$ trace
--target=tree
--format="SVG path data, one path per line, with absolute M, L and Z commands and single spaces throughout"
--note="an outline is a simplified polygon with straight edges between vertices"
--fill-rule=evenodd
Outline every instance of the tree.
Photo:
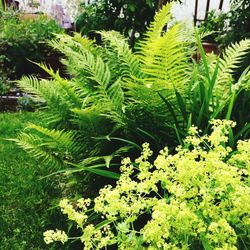
M 114 0 L 100 0 L 83 7 L 84 10 L 78 18 L 76 22 L 77 30 L 83 32 L 81 33 L 87 34 L 93 30 L 115 30 L 120 32 L 127 37 L 129 37 L 130 43 L 132 46 L 136 39 L 140 37 L 141 34 L 145 32 L 147 26 L 153 19 L 155 12 L 168 2 L 175 1 L 181 2 L 178 0 Z

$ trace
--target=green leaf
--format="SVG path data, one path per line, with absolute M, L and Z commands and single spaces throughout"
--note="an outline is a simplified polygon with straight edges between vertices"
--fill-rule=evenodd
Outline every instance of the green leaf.
M 115 173 L 111 171 L 103 170 L 90 167 L 88 167 L 87 171 L 88 171 L 95 174 L 106 177 L 113 179 L 119 180 L 120 176 L 120 174 Z
M 178 91 L 179 90 L 175 89 L 176 98 L 177 98 L 178 105 L 183 116 L 183 118 L 186 124 L 188 121 L 188 117 L 185 103 L 182 96 L 181 95 Z
M 203 47 L 202 44 L 201 40 L 199 36 L 198 31 L 199 30 L 195 29 L 195 34 L 198 47 L 199 51 L 201 55 L 202 60 L 205 68 L 206 76 L 209 82 L 211 81 L 210 78 L 209 68 L 208 63 L 207 61 L 205 52 Z
M 174 121 L 175 127 L 179 129 L 180 129 L 179 123 L 177 119 L 177 117 L 175 113 L 175 111 L 171 104 L 162 94 L 158 93 L 161 98 L 166 105 Z
M 227 112 L 226 117 L 227 120 L 230 120 L 234 105 L 235 98 L 236 94 L 236 92 L 234 91 L 230 99 L 230 101 Z

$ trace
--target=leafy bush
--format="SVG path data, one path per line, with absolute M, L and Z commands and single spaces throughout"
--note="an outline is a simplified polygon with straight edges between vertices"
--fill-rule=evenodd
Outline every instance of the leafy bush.
M 99 30 L 114 30 L 118 31 L 127 37 L 129 37 L 130 44 L 134 45 L 135 40 L 137 40 L 146 30 L 146 28 L 153 19 L 156 9 L 165 2 L 170 2 L 173 0 L 167 1 L 137 0 L 138 1 L 128 0 L 113 0 L 109 1 L 105 0 L 99 0 L 95 1 L 91 1 L 91 3 L 83 7 L 83 11 L 79 16 L 76 21 L 76 28 L 81 32 L 86 35 L 94 31 Z
M 222 13 L 218 13 L 214 10 L 213 10 L 209 12 L 206 20 L 200 24 L 199 29 L 200 27 L 200 32 L 206 33 L 210 34 L 205 38 L 207 42 L 216 43 L 220 44 L 223 43 L 223 39 L 225 36 L 225 29 L 228 29 L 227 24 L 228 14 L 223 12 Z
M 4 93 L 4 88 L 6 88 L 9 80 L 15 80 L 20 78 L 25 73 L 32 73 L 27 70 L 31 64 L 27 59 L 37 61 L 42 61 L 49 55 L 54 52 L 47 46 L 46 41 L 53 38 L 55 33 L 62 33 L 62 29 L 57 25 L 55 21 L 51 20 L 44 16 L 39 17 L 35 20 L 21 20 L 16 12 L 11 10 L 7 11 L 0 11 L 0 55 L 1 53 L 0 62 L 0 69 L 1 79 L 0 88 Z
M 248 0 L 231 0 L 231 9 L 229 13 L 229 29 L 227 33 L 226 40 L 226 44 L 233 43 L 231 42 L 239 41 L 246 38 L 250 38 L 250 18 L 249 14 L 250 8 L 250 1 Z
M 214 120 L 212 135 L 199 136 L 198 128 L 192 126 L 189 130 L 189 135 L 184 142 L 184 146 L 177 147 L 174 155 L 169 154 L 168 148 L 161 150 L 156 160 L 152 163 L 152 152 L 147 143 L 144 144 L 141 156 L 133 162 L 128 158 L 123 159 L 121 170 L 121 177 L 114 187 L 109 185 L 101 189 L 98 197 L 93 202 L 89 199 L 80 199 L 72 204 L 67 198 L 60 202 L 61 211 L 82 231 L 81 236 L 71 238 L 80 240 L 83 244 L 85 249 L 103 249 L 115 244 L 116 249 L 151 249 L 233 249 L 249 248 L 250 204 L 249 172 L 250 168 L 250 140 L 239 141 L 237 151 L 233 152 L 231 148 L 227 146 L 230 127 L 236 125 L 230 121 Z M 64 243 L 71 239 L 65 232 L 49 230 L 44 233 L 44 239 L 47 244 L 57 241 Z M 92 221 L 93 210 L 103 221 L 95 226 Z
M 155 2 L 150 0 L 150 1 L 141 0 L 136 2 L 128 0 L 129 1 L 117 1 L 111 0 L 113 1 L 100 0 L 102 1 L 95 1 L 88 5 L 83 7 L 83 13 L 77 18 L 76 25 L 77 29 L 81 31 L 82 33 L 87 34 L 91 31 L 98 30 L 115 30 L 119 31 L 127 36 L 130 34 L 131 39 L 134 40 L 135 33 L 138 35 L 143 33 L 145 30 L 145 23 L 147 26 L 153 18 L 155 10 Z
M 208 42 L 217 42 L 223 48 L 224 48 L 232 43 L 238 42 L 243 39 L 250 38 L 250 18 L 249 14 L 250 8 L 250 0 L 230 0 L 230 9 L 228 13 L 217 13 L 214 11 L 209 12 L 206 20 L 201 23 L 201 30 L 204 32 L 214 32 L 208 36 Z

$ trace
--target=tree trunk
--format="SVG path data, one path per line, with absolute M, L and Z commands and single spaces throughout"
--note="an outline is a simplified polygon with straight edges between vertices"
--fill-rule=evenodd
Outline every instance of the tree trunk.
M 172 1 L 173 0 L 159 0 L 158 3 L 157 10 L 159 10 L 166 4 Z
M 220 1 L 219 10 L 222 10 L 223 6 L 223 2 L 225 1 L 221 0 Z
M 194 22 L 195 26 L 197 22 L 198 8 L 198 5 L 199 1 L 197 0 L 195 0 L 195 7 L 194 18 Z
M 210 5 L 210 0 L 207 0 L 206 10 L 205 15 L 205 21 L 207 19 L 209 11 Z

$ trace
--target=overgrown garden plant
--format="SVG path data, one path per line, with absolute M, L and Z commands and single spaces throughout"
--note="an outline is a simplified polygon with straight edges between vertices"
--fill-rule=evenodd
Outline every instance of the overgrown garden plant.
M 81 199 L 73 203 L 66 199 L 61 200 L 60 205 L 61 211 L 82 231 L 79 237 L 73 237 L 60 230 L 51 230 L 44 232 L 44 239 L 47 244 L 60 240 L 64 245 L 68 240 L 77 239 L 82 242 L 85 250 L 109 249 L 109 245 L 116 247 L 111 249 L 129 250 L 204 249 L 211 249 L 218 250 L 225 249 L 232 250 L 249 248 L 250 204 L 249 172 L 250 168 L 250 140 L 239 141 L 237 149 L 232 155 L 232 148 L 227 146 L 229 139 L 230 127 L 236 126 L 233 122 L 226 120 L 212 120 L 213 129 L 210 135 L 199 136 L 198 128 L 192 126 L 189 130 L 189 134 L 184 141 L 184 145 L 176 148 L 176 154 L 169 154 L 168 148 L 161 150 L 155 161 L 152 161 L 152 152 L 147 143 L 143 145 L 143 150 L 141 156 L 133 162 L 128 158 L 123 159 L 121 169 L 121 177 L 114 187 L 109 185 L 100 190 L 99 196 L 93 201 L 89 199 Z M 101 222 L 95 225 L 90 218 L 93 211 L 102 218 Z
M 92 41 L 77 34 L 73 37 L 65 35 L 58 35 L 56 40 L 49 43 L 56 49 L 65 55 L 63 62 L 67 67 L 71 79 L 63 79 L 60 75 L 44 65 L 40 65 L 45 71 L 51 75 L 51 80 L 40 80 L 34 77 L 25 77 L 18 83 L 21 88 L 33 95 L 33 98 L 43 103 L 42 108 L 46 110 L 44 119 L 48 121 L 48 127 L 42 127 L 32 124 L 19 136 L 17 143 L 35 157 L 46 161 L 58 169 L 65 168 L 65 164 L 73 165 L 72 171 L 76 172 L 84 170 L 110 177 L 119 178 L 117 174 L 108 171 L 102 167 L 114 165 L 120 161 L 112 161 L 113 158 L 122 156 L 128 151 L 138 153 L 141 149 L 140 145 L 145 141 L 149 141 L 154 150 L 158 150 L 166 145 L 170 145 L 173 149 L 178 143 L 182 144 L 189 127 L 193 124 L 206 133 L 210 130 L 209 120 L 217 118 L 237 119 L 238 127 L 230 132 L 230 146 L 235 147 L 237 139 L 249 136 L 249 114 L 243 110 L 249 110 L 249 98 L 250 74 L 247 68 L 236 83 L 233 77 L 233 73 L 241 63 L 250 46 L 250 40 L 244 40 L 227 48 L 221 57 L 205 55 L 197 32 L 187 34 L 185 24 L 179 23 L 172 26 L 166 31 L 166 25 L 171 18 L 170 10 L 172 5 L 166 5 L 155 17 L 134 53 L 130 50 L 126 40 L 118 33 L 113 31 L 105 32 L 100 32 L 103 42 L 101 46 L 97 45 Z M 197 44 L 202 60 L 197 62 L 193 59 Z M 244 101 L 246 107 L 239 111 L 235 109 L 236 105 L 243 105 Z M 245 94 L 245 101 L 238 98 Z

